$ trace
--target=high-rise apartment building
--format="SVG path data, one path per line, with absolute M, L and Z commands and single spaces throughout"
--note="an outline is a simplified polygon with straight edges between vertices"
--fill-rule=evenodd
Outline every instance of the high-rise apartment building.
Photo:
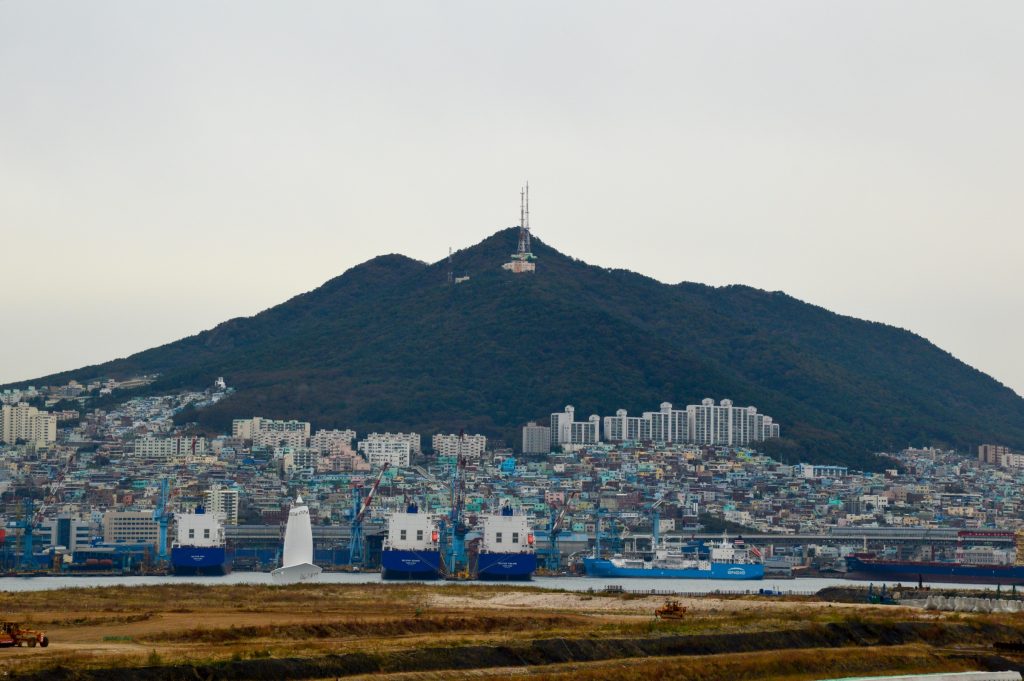
M 615 416 L 605 417 L 604 422 L 605 439 L 615 442 L 627 441 L 667 443 L 683 443 L 707 445 L 741 446 L 779 436 L 779 425 L 770 417 L 758 413 L 755 407 L 735 407 L 731 400 L 724 399 L 718 405 L 708 397 L 699 405 L 688 405 L 685 410 L 674 409 L 671 403 L 663 402 L 657 412 L 646 412 L 640 417 L 630 417 L 625 410 L 618 410 Z
M 978 459 L 980 463 L 996 465 L 1002 465 L 1006 457 L 1011 454 L 1011 450 L 1007 446 L 988 444 L 983 444 L 978 447 Z
M 350 429 L 344 430 L 328 430 L 320 429 L 310 438 L 309 445 L 310 448 L 326 454 L 335 454 L 347 451 L 352 451 L 352 443 L 356 439 L 357 435 L 355 431 Z
M 523 441 L 522 450 L 524 454 L 548 454 L 551 450 L 551 428 L 547 426 L 543 426 L 539 425 L 535 422 L 529 422 L 523 429 L 522 433 Z
M 188 437 L 159 437 L 147 436 L 134 440 L 134 456 L 141 458 L 161 458 L 165 459 L 180 458 L 191 456 L 204 456 L 207 452 L 207 443 L 205 438 L 196 436 Z
M 40 446 L 56 441 L 57 416 L 41 410 L 26 403 L 20 403 L 15 405 L 6 404 L 0 407 L 0 441 L 9 444 L 16 444 L 19 440 Z
M 254 446 L 274 447 L 279 446 L 302 447 L 306 446 L 310 437 L 311 427 L 310 422 L 275 420 L 255 417 L 250 419 L 235 419 L 232 424 L 232 433 L 233 437 L 252 441 Z
M 215 486 L 205 492 L 205 503 L 206 511 L 210 513 L 220 513 L 224 515 L 226 525 L 238 525 L 239 502 L 240 496 L 238 488 Z
M 573 405 L 567 405 L 562 412 L 552 413 L 550 419 L 550 441 L 552 446 L 596 444 L 600 442 L 600 417 L 593 415 L 589 417 L 588 421 L 581 422 L 575 421 L 575 411 Z
M 412 448 L 409 439 L 393 439 L 380 436 L 376 437 L 371 436 L 359 442 L 358 450 L 373 468 L 379 468 L 386 463 L 393 467 L 409 467 L 412 456 Z
M 282 458 L 284 470 L 287 475 L 292 475 L 295 471 L 308 470 L 315 470 L 318 466 L 320 459 L 320 451 L 315 449 L 303 447 L 296 448 L 286 447 L 282 449 L 283 453 Z
M 416 433 L 391 433 L 370 433 L 364 440 L 360 441 L 358 451 L 362 452 L 363 443 L 371 441 L 385 441 L 405 442 L 409 444 L 411 454 L 417 455 L 422 453 L 422 442 L 420 434 Z
M 487 441 L 486 437 L 482 435 L 435 434 L 432 438 L 432 448 L 436 456 L 461 456 L 469 460 L 477 460 L 486 452 Z

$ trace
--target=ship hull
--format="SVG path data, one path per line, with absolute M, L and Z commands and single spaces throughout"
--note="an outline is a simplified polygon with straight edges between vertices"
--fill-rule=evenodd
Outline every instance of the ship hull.
M 525 581 L 530 580 L 537 567 L 536 557 L 534 553 L 488 553 L 482 552 L 478 555 L 477 564 L 477 579 L 485 580 Z
M 969 565 L 949 563 L 916 563 L 904 561 L 870 561 L 848 556 L 846 560 L 847 566 L 846 579 L 887 582 L 919 582 L 1016 585 L 1024 585 L 1024 567 L 1018 566 Z
M 614 565 L 610 560 L 605 559 L 585 558 L 584 565 L 587 576 L 596 577 L 631 578 L 688 579 L 758 580 L 764 578 L 764 568 L 762 564 L 730 563 L 712 563 L 709 570 L 694 569 L 625 568 Z
M 231 573 L 233 554 L 224 547 L 199 547 L 177 546 L 171 549 L 170 563 L 171 571 L 176 575 L 225 575 Z
M 383 579 L 392 580 L 427 580 L 438 579 L 440 572 L 441 559 L 439 551 L 422 551 L 387 549 L 381 553 L 381 573 Z
M 293 565 L 276 569 L 270 573 L 275 582 L 279 584 L 293 584 L 314 579 L 321 574 L 322 568 L 310 563 L 300 563 L 302 564 Z

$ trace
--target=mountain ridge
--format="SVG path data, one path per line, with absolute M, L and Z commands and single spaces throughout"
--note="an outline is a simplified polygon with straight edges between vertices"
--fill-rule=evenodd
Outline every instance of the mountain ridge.
M 239 389 L 233 397 L 197 414 L 202 427 L 213 430 L 230 425 L 230 418 L 256 415 L 309 420 L 322 427 L 458 432 L 462 427 L 512 442 L 519 426 L 573 403 L 583 413 L 611 414 L 619 407 L 637 415 L 667 400 L 685 405 L 709 397 L 754 405 L 781 424 L 783 439 L 766 447 L 780 456 L 878 467 L 870 452 L 933 443 L 965 448 L 989 439 L 1024 447 L 1024 398 L 920 336 L 894 326 L 837 314 L 779 291 L 769 292 L 743 285 L 716 287 L 690 282 L 667 284 L 633 271 L 591 266 L 533 239 L 538 272 L 516 275 L 500 269 L 515 249 L 517 229 L 509 227 L 451 255 L 452 271 L 472 277 L 456 287 L 447 285 L 448 259 L 427 263 L 394 253 L 375 257 L 308 291 L 250 317 L 234 318 L 198 334 L 110 362 L 40 378 L 36 382 L 160 372 L 154 391 L 203 386 L 220 374 Z

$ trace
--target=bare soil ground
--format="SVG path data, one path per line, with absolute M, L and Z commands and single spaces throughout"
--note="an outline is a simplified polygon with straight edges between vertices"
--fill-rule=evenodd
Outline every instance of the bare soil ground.
M 210 586 L 185 584 L 148 587 L 117 587 L 0 594 L 0 618 L 46 630 L 52 644 L 47 648 L 0 649 L 0 676 L 34 679 L 192 679 L 353 678 L 434 679 L 446 678 L 627 679 L 805 679 L 907 671 L 955 671 L 1024 665 L 991 647 L 995 641 L 1024 641 L 1024 617 L 1008 615 L 957 615 L 886 606 L 828 603 L 807 598 L 745 597 L 683 598 L 687 616 L 677 621 L 658 621 L 652 614 L 666 599 L 625 594 L 581 594 L 508 586 L 446 585 L 384 585 Z

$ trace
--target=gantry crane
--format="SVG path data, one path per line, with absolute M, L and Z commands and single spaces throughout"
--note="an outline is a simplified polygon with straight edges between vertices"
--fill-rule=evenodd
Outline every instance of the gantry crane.
M 569 495 L 561 506 L 552 505 L 549 527 L 549 550 L 546 562 L 546 569 L 552 572 L 556 572 L 560 568 L 561 560 L 561 556 L 558 547 L 558 536 L 561 530 L 562 524 L 571 501 L 578 496 L 578 492 L 574 491 Z
M 363 533 L 363 522 L 375 496 L 378 488 L 384 475 L 391 465 L 385 461 L 368 493 L 364 499 L 362 486 L 353 486 L 353 515 L 350 534 L 349 557 L 350 566 L 364 565 L 367 559 L 366 550 Z
M 161 480 L 159 499 L 153 510 L 153 519 L 157 522 L 158 528 L 158 536 L 157 551 L 158 559 L 161 563 L 165 563 L 168 559 L 167 546 L 167 537 L 169 521 L 174 515 L 168 512 L 168 507 L 170 492 L 169 481 L 166 477 Z

